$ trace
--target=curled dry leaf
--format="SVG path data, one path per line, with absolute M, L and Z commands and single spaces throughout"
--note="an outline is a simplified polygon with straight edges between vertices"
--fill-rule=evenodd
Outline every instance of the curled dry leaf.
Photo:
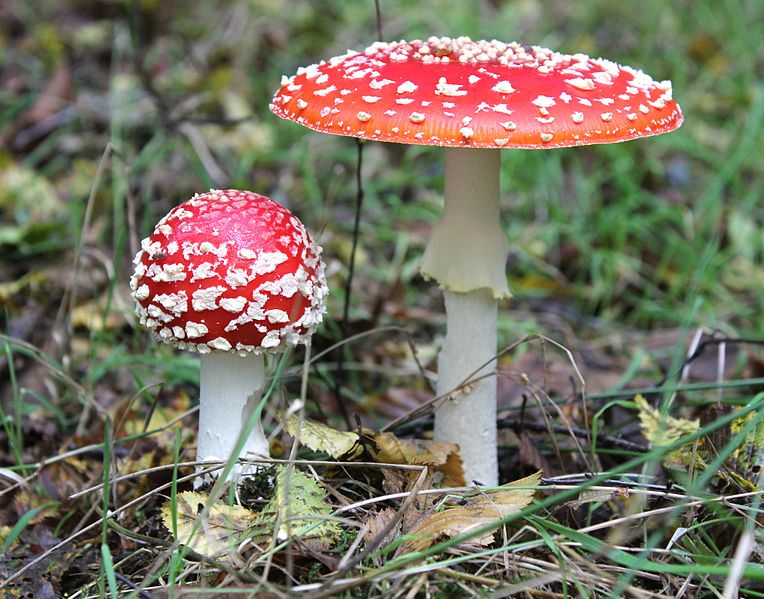
M 359 435 L 354 432 L 339 431 L 327 425 L 303 419 L 300 431 L 300 443 L 316 451 L 324 451 L 336 459 L 351 460 L 360 456 L 365 445 L 374 460 L 381 463 L 429 466 L 435 471 L 442 473 L 442 486 L 463 486 L 465 482 L 461 460 L 457 445 L 453 444 L 428 440 L 398 438 L 393 434 L 364 430 L 363 447 L 360 442 Z M 278 419 L 288 434 L 295 436 L 300 420 L 296 415 L 287 416 L 279 414 Z
M 464 505 L 432 514 L 410 531 L 412 538 L 406 541 L 401 548 L 403 553 L 425 550 L 442 537 L 452 537 L 468 534 L 496 522 L 494 529 L 471 538 L 470 543 L 474 545 L 485 545 L 493 541 L 494 530 L 499 527 L 498 521 L 512 514 L 520 511 L 529 505 L 541 480 L 542 471 L 502 486 L 499 490 L 476 494 L 469 498 Z
M 177 495 L 176 501 L 177 541 L 200 554 L 220 560 L 230 562 L 236 547 L 249 533 L 257 515 L 248 509 L 238 506 L 227 505 L 219 501 L 210 502 L 206 517 L 202 518 L 204 508 L 209 502 L 209 496 L 203 493 L 183 492 Z M 173 520 L 172 503 L 168 500 L 161 509 L 163 525 L 172 533 L 173 529 Z
M 369 431 L 364 431 L 367 447 L 373 458 L 378 462 L 383 463 L 428 466 L 443 474 L 442 487 L 461 486 L 465 484 L 462 462 L 457 445 L 449 443 L 428 440 L 414 439 L 401 439 L 390 433 L 377 433 Z

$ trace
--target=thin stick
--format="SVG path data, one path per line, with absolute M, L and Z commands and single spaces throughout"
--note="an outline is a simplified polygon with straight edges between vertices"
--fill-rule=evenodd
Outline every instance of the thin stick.
M 355 262 L 360 225 L 360 216 L 364 197 L 363 182 L 361 174 L 362 170 L 363 146 L 361 140 L 357 140 L 356 186 L 357 186 L 352 244 L 345 289 L 342 320 L 340 324 L 342 340 L 347 339 L 348 332 L 349 313 L 353 279 L 355 268 Z M 343 351 L 340 347 L 337 352 L 337 372 L 335 382 L 335 396 L 348 430 L 352 430 L 353 425 L 340 389 L 345 379 L 343 363 Z
M 382 21 L 380 4 L 380 0 L 375 0 L 375 10 L 376 20 L 377 38 L 379 42 L 383 41 L 382 34 Z

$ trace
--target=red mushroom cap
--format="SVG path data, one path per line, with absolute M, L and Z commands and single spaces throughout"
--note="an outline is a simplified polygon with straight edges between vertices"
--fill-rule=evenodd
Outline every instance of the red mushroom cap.
M 130 283 L 141 324 L 154 331 L 162 341 L 204 354 L 214 351 L 249 352 L 278 351 L 306 340 L 322 319 L 327 291 L 320 247 L 314 243 L 302 223 L 284 207 L 264 196 L 247 191 L 229 190 L 212 190 L 175 207 L 158 223 L 150 237 L 144 239 L 134 260 L 135 271 Z
M 375 43 L 362 52 L 352 51 L 319 64 L 300 69 L 295 77 L 285 78 L 270 107 L 275 114 L 318 131 L 375 140 L 414 144 L 493 148 L 544 148 L 617 142 L 667 132 L 679 127 L 683 120 L 681 110 L 673 99 L 670 81 L 655 82 L 644 72 L 603 59 L 594 59 L 582 54 L 566 55 L 536 46 L 528 48 L 517 43 L 432 37 L 425 41 Z

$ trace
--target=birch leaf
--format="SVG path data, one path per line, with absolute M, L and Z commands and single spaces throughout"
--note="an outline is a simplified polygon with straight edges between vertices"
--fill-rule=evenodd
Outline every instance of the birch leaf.
M 248 535 L 256 516 L 254 512 L 240 506 L 233 506 L 217 501 L 210 505 L 206 518 L 200 520 L 204 506 L 209 502 L 209 496 L 203 493 L 183 492 L 177 495 L 177 529 L 178 541 L 203 555 L 230 562 L 231 551 Z M 163 525 L 172 533 L 173 527 L 172 503 L 168 500 L 161 509 Z
M 278 540 L 282 541 L 294 536 L 318 540 L 324 546 L 330 545 L 340 532 L 339 524 L 329 519 L 332 509 L 326 501 L 326 492 L 310 477 L 296 469 L 292 469 L 288 477 L 286 467 L 278 467 L 276 484 L 274 496 L 257 516 L 255 523 L 266 526 L 272 530 L 278 520 L 280 525 L 277 535 Z
M 362 453 L 362 448 L 359 444 L 359 437 L 357 433 L 340 431 L 322 423 L 304 420 L 301 427 L 299 439 L 300 443 L 316 451 L 324 452 L 336 459 L 344 458 L 351 459 Z M 288 434 L 295 437 L 300 420 L 297 415 L 285 416 L 279 413 L 279 420 Z
M 498 490 L 474 495 L 468 499 L 465 505 L 447 509 L 429 516 L 409 533 L 414 537 L 403 544 L 402 552 L 423 551 L 443 537 L 451 537 L 467 534 L 520 511 L 529 505 L 536 491 L 533 487 L 540 483 L 541 471 L 503 486 Z M 493 541 L 494 531 L 492 530 L 470 539 L 472 545 L 486 545 Z M 498 522 L 493 530 L 499 527 Z

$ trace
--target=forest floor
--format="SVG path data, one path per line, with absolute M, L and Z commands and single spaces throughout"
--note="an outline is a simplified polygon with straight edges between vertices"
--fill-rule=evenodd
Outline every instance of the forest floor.
M 544 151 L 505 151 L 502 160 L 502 225 L 512 246 L 506 270 L 514 297 L 500 305 L 498 375 L 500 489 L 465 488 L 455 447 L 432 444 L 433 381 L 445 324 L 441 292 L 418 275 L 418 263 L 432 225 L 442 211 L 443 165 L 439 149 L 366 142 L 361 173 L 363 203 L 351 295 L 346 298 L 357 191 L 358 146 L 353 139 L 318 134 L 276 117 L 267 108 L 283 74 L 352 49 L 362 49 L 378 37 L 374 2 L 241 0 L 222 3 L 8 0 L 0 5 L 0 469 L 0 597 L 505 597 L 763 597 L 764 539 L 759 476 L 764 452 L 764 83 L 764 4 L 758 0 L 616 3 L 611 0 L 450 2 L 380 1 L 381 35 L 390 40 L 446 35 L 518 41 L 609 58 L 671 81 L 687 122 L 677 132 L 628 143 Z M 174 205 L 211 188 L 249 189 L 273 198 L 297 214 L 324 248 L 330 294 L 325 322 L 314 337 L 310 364 L 301 349 L 266 363 L 275 383 L 263 415 L 273 463 L 237 489 L 223 484 L 193 489 L 199 371 L 197 357 L 157 343 L 136 322 L 128 283 L 139 242 Z M 295 418 L 305 419 L 294 451 Z

